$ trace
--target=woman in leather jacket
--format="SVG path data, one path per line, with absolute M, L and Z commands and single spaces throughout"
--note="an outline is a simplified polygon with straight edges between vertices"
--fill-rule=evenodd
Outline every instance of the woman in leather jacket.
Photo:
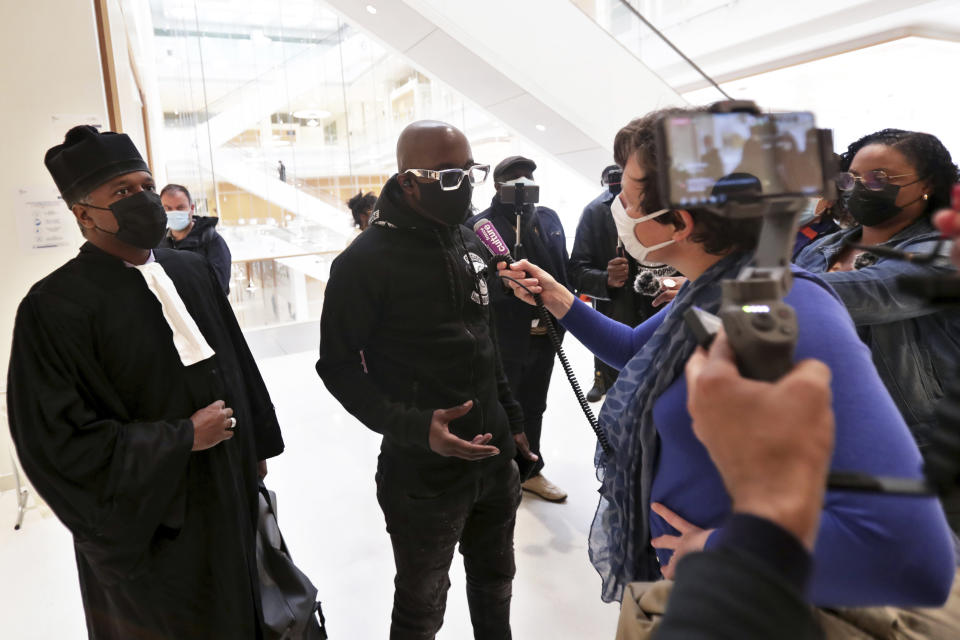
M 958 180 L 958 169 L 944 145 L 930 134 L 886 128 L 855 141 L 841 157 L 840 204 L 856 224 L 812 243 L 795 260 L 800 267 L 817 274 L 837 292 L 850 313 L 862 340 L 870 347 L 875 366 L 922 450 L 928 443 L 929 433 L 935 423 L 934 408 L 960 360 L 960 311 L 937 306 L 897 280 L 902 276 L 931 277 L 954 270 L 948 259 L 951 242 L 943 242 L 931 223 L 931 213 L 948 206 L 951 186 Z M 927 265 L 903 261 L 852 247 L 848 242 L 922 254 L 936 251 L 943 257 Z

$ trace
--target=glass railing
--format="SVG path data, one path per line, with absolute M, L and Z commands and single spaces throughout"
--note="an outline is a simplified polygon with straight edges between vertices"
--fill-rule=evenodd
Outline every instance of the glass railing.
M 166 127 L 158 136 L 164 149 L 167 180 L 190 188 L 200 214 L 220 216 L 219 230 L 230 247 L 234 261 L 230 301 L 244 329 L 318 319 L 330 262 L 354 235 L 345 201 L 360 191 L 377 193 L 396 167 L 395 142 L 404 127 L 416 119 L 440 119 L 461 128 L 471 140 L 476 159 L 492 164 L 515 153 L 533 153 L 502 124 L 445 85 L 426 76 L 361 32 L 349 26 L 322 6 L 288 0 L 265 0 L 258 9 L 270 16 L 310 8 L 314 19 L 301 25 L 258 26 L 243 16 L 220 14 L 201 0 L 150 0 L 156 21 L 155 69 Z M 483 210 L 493 195 L 492 180 L 475 190 L 474 205 Z
M 707 102 L 726 99 L 725 95 L 702 74 L 695 58 L 685 58 L 684 42 L 668 41 L 669 36 L 663 33 L 664 28 L 685 19 L 692 19 L 728 2 L 728 0 L 701 0 L 697 2 L 688 2 L 657 0 L 570 0 L 597 24 L 605 30 L 628 51 L 678 93 L 684 93 L 692 88 L 702 86 L 709 89 L 697 95 L 698 99 Z
M 242 327 L 248 329 L 320 319 L 323 292 L 333 259 L 339 254 L 340 248 L 330 249 L 326 230 L 316 225 L 294 223 L 285 229 L 266 224 L 229 226 L 224 228 L 224 238 L 234 252 L 231 280 L 230 302 Z

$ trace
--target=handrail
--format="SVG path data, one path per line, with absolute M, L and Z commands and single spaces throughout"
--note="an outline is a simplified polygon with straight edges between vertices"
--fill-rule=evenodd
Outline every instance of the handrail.
M 648 20 L 627 0 L 620 0 L 621 4 L 626 7 L 629 11 L 639 19 L 665 43 L 681 57 L 728 100 L 734 99 L 728 94 L 705 72 L 676 46 L 659 30 Z
M 629 0 L 606 0 L 606 6 L 612 9 L 618 6 L 624 7 L 635 21 L 641 32 L 639 42 L 633 42 L 624 37 L 623 32 L 614 30 L 613 25 L 621 23 L 606 22 L 575 0 L 570 0 L 577 8 L 621 45 L 625 51 L 645 66 L 666 84 L 679 93 L 682 93 L 677 86 L 677 78 L 667 78 L 664 74 L 667 64 L 650 60 L 650 54 L 645 55 L 641 50 L 641 44 L 645 49 L 650 36 L 655 37 L 654 44 L 661 42 L 667 46 L 673 55 L 677 56 L 686 68 L 702 77 L 726 99 L 731 98 L 714 80 L 678 47 L 671 41 Z

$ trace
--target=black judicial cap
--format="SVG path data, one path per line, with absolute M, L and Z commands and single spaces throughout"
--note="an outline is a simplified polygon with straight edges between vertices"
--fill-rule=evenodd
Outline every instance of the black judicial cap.
M 44 162 L 67 205 L 71 206 L 80 198 L 114 177 L 136 171 L 151 171 L 127 134 L 111 132 L 100 133 L 95 127 L 84 125 L 74 127 L 67 132 L 63 143 L 48 149 Z
M 527 167 L 531 172 L 536 170 L 537 166 L 535 162 L 528 158 L 519 155 L 508 157 L 501 161 L 495 168 L 493 174 L 494 183 L 500 182 L 503 175 L 509 170 L 518 167 Z

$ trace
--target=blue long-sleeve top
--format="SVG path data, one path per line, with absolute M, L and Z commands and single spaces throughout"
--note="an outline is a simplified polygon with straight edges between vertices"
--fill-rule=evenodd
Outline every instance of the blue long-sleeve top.
M 935 497 L 905 497 L 828 490 L 814 554 L 814 571 L 806 593 L 814 604 L 834 606 L 896 605 L 901 606 L 938 606 L 945 601 L 952 583 L 955 565 L 951 536 L 941 507 Z M 870 351 L 859 339 L 847 310 L 829 289 L 813 275 L 795 269 L 794 285 L 785 300 L 796 310 L 799 328 L 796 359 L 817 358 L 832 369 L 833 407 L 836 419 L 835 449 L 830 469 L 920 479 L 922 462 L 917 446 L 872 363 Z M 660 502 L 689 522 L 706 529 L 721 528 L 730 515 L 731 505 L 720 476 L 704 447 L 694 435 L 686 405 L 687 384 L 682 374 L 655 401 L 652 413 L 661 444 L 650 500 Z M 599 358 L 621 370 L 651 337 L 670 309 L 670 305 L 634 329 L 616 322 L 577 300 L 560 322 Z M 680 534 L 651 511 L 650 536 Z M 656 550 L 662 566 L 669 562 L 670 550 Z M 708 548 L 719 538 L 715 532 L 707 543 Z

